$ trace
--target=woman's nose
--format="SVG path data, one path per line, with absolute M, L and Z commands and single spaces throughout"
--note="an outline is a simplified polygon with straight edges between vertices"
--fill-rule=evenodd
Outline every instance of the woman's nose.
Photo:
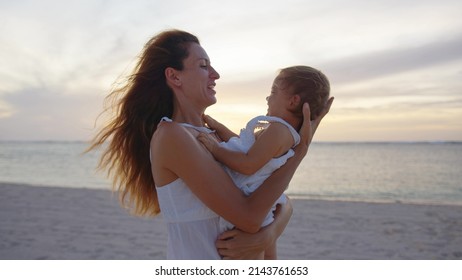
M 211 72 L 211 76 L 215 79 L 219 79 L 220 77 L 219 73 L 211 66 L 210 66 L 212 71 Z

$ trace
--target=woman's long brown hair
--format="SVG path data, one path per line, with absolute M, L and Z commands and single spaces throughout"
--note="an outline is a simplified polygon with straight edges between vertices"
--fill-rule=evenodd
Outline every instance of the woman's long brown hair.
M 152 176 L 150 158 L 150 140 L 163 116 L 172 117 L 173 109 L 173 92 L 166 83 L 165 72 L 166 67 L 172 67 L 178 70 L 183 70 L 183 60 L 189 56 L 188 49 L 191 43 L 199 43 L 198 38 L 191 34 L 180 30 L 169 30 L 161 33 L 149 40 L 145 46 L 134 70 L 123 85 L 111 91 L 105 101 L 105 112 L 112 113 L 111 119 L 96 135 L 87 151 L 100 147 L 104 148 L 97 168 L 106 170 L 108 176 L 112 178 L 113 189 L 119 192 L 121 202 L 123 206 L 132 208 L 134 214 L 141 215 L 157 215 L 160 211 L 154 180 Z

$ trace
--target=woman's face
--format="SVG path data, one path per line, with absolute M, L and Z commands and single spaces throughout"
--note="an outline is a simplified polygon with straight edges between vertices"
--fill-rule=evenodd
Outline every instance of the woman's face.
M 216 103 L 215 81 L 221 77 L 216 70 L 211 66 L 209 57 L 203 48 L 198 44 L 192 43 L 189 48 L 189 55 L 183 62 L 184 68 L 180 73 L 180 77 L 183 89 L 189 100 L 199 106 L 203 106 L 207 107 Z

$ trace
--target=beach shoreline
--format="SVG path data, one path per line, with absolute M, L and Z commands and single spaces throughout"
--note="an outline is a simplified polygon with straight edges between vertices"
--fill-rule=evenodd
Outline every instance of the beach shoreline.
M 125 210 L 120 207 L 117 195 L 107 190 L 49 187 L 0 182 L 0 259 L 5 260 L 41 259 L 64 260 L 148 260 L 165 259 L 166 230 L 161 216 L 153 218 L 144 218 L 132 216 Z M 294 213 L 288 226 L 278 242 L 278 254 L 280 259 L 291 260 L 301 259 L 316 260 L 332 260 L 347 259 L 364 260 L 379 259 L 384 260 L 392 259 L 405 260 L 462 259 L 462 206 L 395 203 L 381 203 L 321 200 L 293 199 Z

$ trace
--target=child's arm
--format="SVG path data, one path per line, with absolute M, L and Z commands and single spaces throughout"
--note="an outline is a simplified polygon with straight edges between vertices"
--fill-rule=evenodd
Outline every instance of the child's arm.
M 271 159 L 285 154 L 294 144 L 293 136 L 289 130 L 285 125 L 278 123 L 273 123 L 261 133 L 254 144 L 247 153 L 235 152 L 219 146 L 217 142 L 203 134 L 197 138 L 207 147 L 207 148 L 218 161 L 221 162 L 233 170 L 246 175 L 251 175 L 261 168 Z
M 223 141 L 228 141 L 230 138 L 239 136 L 237 134 L 233 132 L 224 125 L 221 123 L 217 121 L 208 115 L 203 115 L 203 118 L 205 122 L 211 129 L 215 130 L 218 135 L 221 139 Z

